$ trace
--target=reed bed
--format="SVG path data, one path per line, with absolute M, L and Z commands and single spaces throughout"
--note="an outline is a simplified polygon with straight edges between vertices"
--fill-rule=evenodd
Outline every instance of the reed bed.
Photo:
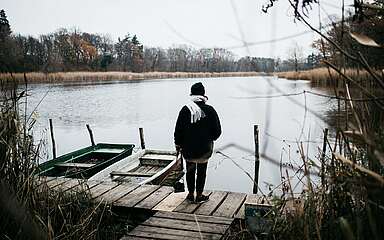
M 338 73 L 334 70 L 323 67 L 324 68 L 319 68 L 308 70 L 294 72 L 296 71 L 282 72 L 276 72 L 275 75 L 281 78 L 284 78 L 292 80 L 310 80 L 314 86 L 321 87 L 331 87 L 335 86 L 338 82 L 340 86 L 344 78 Z M 368 83 L 369 84 L 371 83 L 372 79 L 371 75 L 365 70 L 351 69 L 345 69 L 341 70 L 345 75 L 364 85 Z M 379 71 L 375 71 L 378 76 L 380 76 L 383 74 Z
M 121 81 L 136 80 L 155 79 L 178 78 L 203 78 L 226 77 L 240 77 L 257 76 L 262 74 L 255 72 L 147 72 L 143 73 L 123 72 L 59 72 L 53 73 L 31 72 L 25 74 L 30 83 L 52 83 L 75 82 L 87 82 L 110 81 Z M 20 83 L 24 83 L 24 73 L 18 73 L 12 74 L 6 73 L 0 73 L 0 80 L 5 80 L 13 78 Z
M 40 152 L 43 147 L 42 142 L 36 143 L 30 133 L 33 128 L 33 121 L 26 116 L 24 103 L 27 99 L 27 90 L 18 88 L 18 82 L 8 82 L 6 87 L 0 83 L 1 92 L 0 97 L 0 208 L 0 239 L 108 239 L 119 239 L 123 234 L 124 227 L 117 229 L 118 225 L 114 220 L 112 211 L 108 205 L 92 202 L 87 188 L 82 185 L 76 193 L 71 193 L 50 189 L 43 183 L 39 183 L 35 175 L 40 156 Z
M 274 213 L 274 222 L 272 234 L 274 239 L 384 239 L 384 230 L 380 223 L 384 217 L 384 132 L 383 128 L 384 118 L 384 105 L 380 98 L 384 90 L 378 81 L 373 79 L 369 73 L 352 69 L 342 70 L 348 78 L 342 76 L 335 71 L 330 70 L 331 76 L 326 68 L 322 68 L 309 71 L 282 73 L 278 76 L 293 79 L 307 79 L 321 86 L 337 87 L 344 90 L 353 100 L 339 99 L 337 106 L 330 110 L 333 131 L 328 135 L 324 132 L 324 144 L 318 147 L 319 151 L 317 164 L 306 156 L 302 142 L 297 142 L 298 150 L 301 155 L 303 176 L 301 180 L 304 185 L 304 191 L 298 196 L 294 196 L 287 171 L 282 173 L 282 196 L 276 199 Z M 350 92 L 348 84 L 354 87 Z M 381 76 L 380 72 L 376 71 L 377 76 Z
M 270 239 L 368 239 L 383 240 L 384 230 L 380 224 L 384 216 L 384 210 L 383 206 L 384 200 L 384 179 L 381 175 L 369 170 L 367 160 L 367 156 L 362 148 L 356 151 L 348 150 L 348 146 L 352 146 L 351 141 L 345 141 L 344 133 L 338 132 L 336 139 L 336 144 L 328 149 L 328 153 L 324 158 L 324 172 L 320 171 L 322 178 L 321 182 L 316 181 L 316 177 L 308 172 L 317 168 L 303 154 L 303 163 L 304 177 L 302 178 L 305 188 L 299 197 L 293 197 L 292 190 L 287 176 L 283 180 L 283 195 L 276 200 L 273 212 L 275 217 Z

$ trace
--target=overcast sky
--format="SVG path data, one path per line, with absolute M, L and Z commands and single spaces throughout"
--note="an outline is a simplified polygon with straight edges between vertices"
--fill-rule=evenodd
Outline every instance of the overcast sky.
M 62 27 L 70 28 L 77 27 L 82 31 L 96 33 L 108 33 L 114 40 L 127 34 L 136 34 L 141 42 L 146 46 L 165 47 L 181 44 L 191 45 L 197 48 L 204 47 L 221 47 L 228 48 L 239 56 L 249 55 L 263 57 L 276 56 L 286 58 L 288 49 L 296 42 L 303 47 L 305 55 L 311 52 L 310 44 L 317 36 L 313 33 L 307 33 L 297 37 L 271 44 L 260 44 L 244 48 L 232 48 L 242 45 L 242 39 L 248 42 L 258 42 L 298 34 L 309 30 L 299 22 L 295 23 L 286 0 L 279 0 L 271 10 L 266 14 L 261 11 L 262 5 L 270 1 L 267 0 L 2 0 L 0 7 L 5 10 L 14 33 L 37 36 L 41 34 L 53 32 Z M 329 22 L 327 15 L 341 16 L 341 4 L 342 0 L 321 0 L 322 5 L 321 16 L 323 23 Z M 311 21 L 315 26 L 319 26 L 318 7 L 314 7 Z M 352 0 L 345 0 L 346 4 L 351 4 Z

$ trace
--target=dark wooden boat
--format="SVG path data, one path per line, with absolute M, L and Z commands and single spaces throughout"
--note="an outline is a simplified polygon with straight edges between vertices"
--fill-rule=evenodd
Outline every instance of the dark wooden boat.
M 171 181 L 169 185 L 172 185 L 172 180 L 176 181 L 183 175 L 182 168 L 182 161 L 181 156 L 176 156 L 176 151 L 165 151 L 144 149 L 130 156 L 125 159 L 114 164 L 93 176 L 90 180 L 103 181 L 109 181 L 128 182 L 138 184 L 157 184 L 162 185 L 166 180 Z
M 39 165 L 39 171 L 38 175 L 43 176 L 78 178 L 89 178 L 107 167 L 131 155 L 134 145 L 132 144 L 114 144 L 100 143 L 96 145 L 88 147 L 66 154 L 55 159 L 50 160 Z

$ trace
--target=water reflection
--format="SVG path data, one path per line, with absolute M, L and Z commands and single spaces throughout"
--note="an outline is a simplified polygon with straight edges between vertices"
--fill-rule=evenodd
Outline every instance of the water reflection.
M 277 89 L 285 93 L 295 93 L 310 89 L 310 84 L 306 81 L 291 81 L 280 79 L 261 77 L 233 78 L 150 80 L 118 83 L 114 84 L 80 85 L 33 85 L 30 90 L 29 109 L 33 109 L 44 95 L 49 92 L 37 109 L 38 115 L 38 130 L 48 128 L 48 118 L 53 119 L 54 124 L 58 155 L 89 145 L 90 143 L 85 124 L 90 124 L 93 130 L 96 142 L 131 143 L 139 146 L 138 127 L 144 127 L 147 147 L 155 149 L 173 149 L 173 131 L 178 112 L 188 99 L 190 87 L 194 82 L 201 81 L 205 86 L 209 99 L 208 103 L 215 106 L 222 123 L 223 135 L 214 145 L 218 148 L 234 143 L 250 150 L 254 150 L 253 125 L 258 123 L 260 131 L 261 149 L 268 143 L 264 153 L 273 159 L 298 166 L 302 164 L 297 152 L 296 140 L 311 140 L 308 144 L 309 156 L 314 159 L 318 153 L 317 147 L 322 138 L 322 133 L 325 123 L 312 113 L 316 113 L 320 115 L 326 111 L 329 103 L 321 98 L 309 95 L 299 95 L 289 97 L 303 105 L 305 99 L 307 108 L 314 112 L 309 111 L 285 97 L 267 98 L 251 98 L 257 96 L 281 94 Z M 214 155 L 210 161 L 206 188 L 213 189 L 251 192 L 253 185 L 248 176 L 232 162 L 234 161 L 252 176 L 254 172 L 253 155 L 235 147 L 230 147 L 221 151 L 231 157 L 232 161 L 219 154 Z M 280 183 L 280 167 L 262 158 L 260 166 L 260 188 L 267 193 L 270 185 L 275 186 Z M 275 88 L 271 88 L 271 82 Z M 269 127 L 266 131 L 267 122 Z

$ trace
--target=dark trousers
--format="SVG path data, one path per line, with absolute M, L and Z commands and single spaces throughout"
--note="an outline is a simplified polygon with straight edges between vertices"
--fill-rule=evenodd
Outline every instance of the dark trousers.
M 188 191 L 192 193 L 193 192 L 195 191 L 195 175 L 197 175 L 196 180 L 196 192 L 203 192 L 205 183 L 207 166 L 208 163 L 195 163 L 186 161 L 186 167 L 187 171 L 186 176 Z

